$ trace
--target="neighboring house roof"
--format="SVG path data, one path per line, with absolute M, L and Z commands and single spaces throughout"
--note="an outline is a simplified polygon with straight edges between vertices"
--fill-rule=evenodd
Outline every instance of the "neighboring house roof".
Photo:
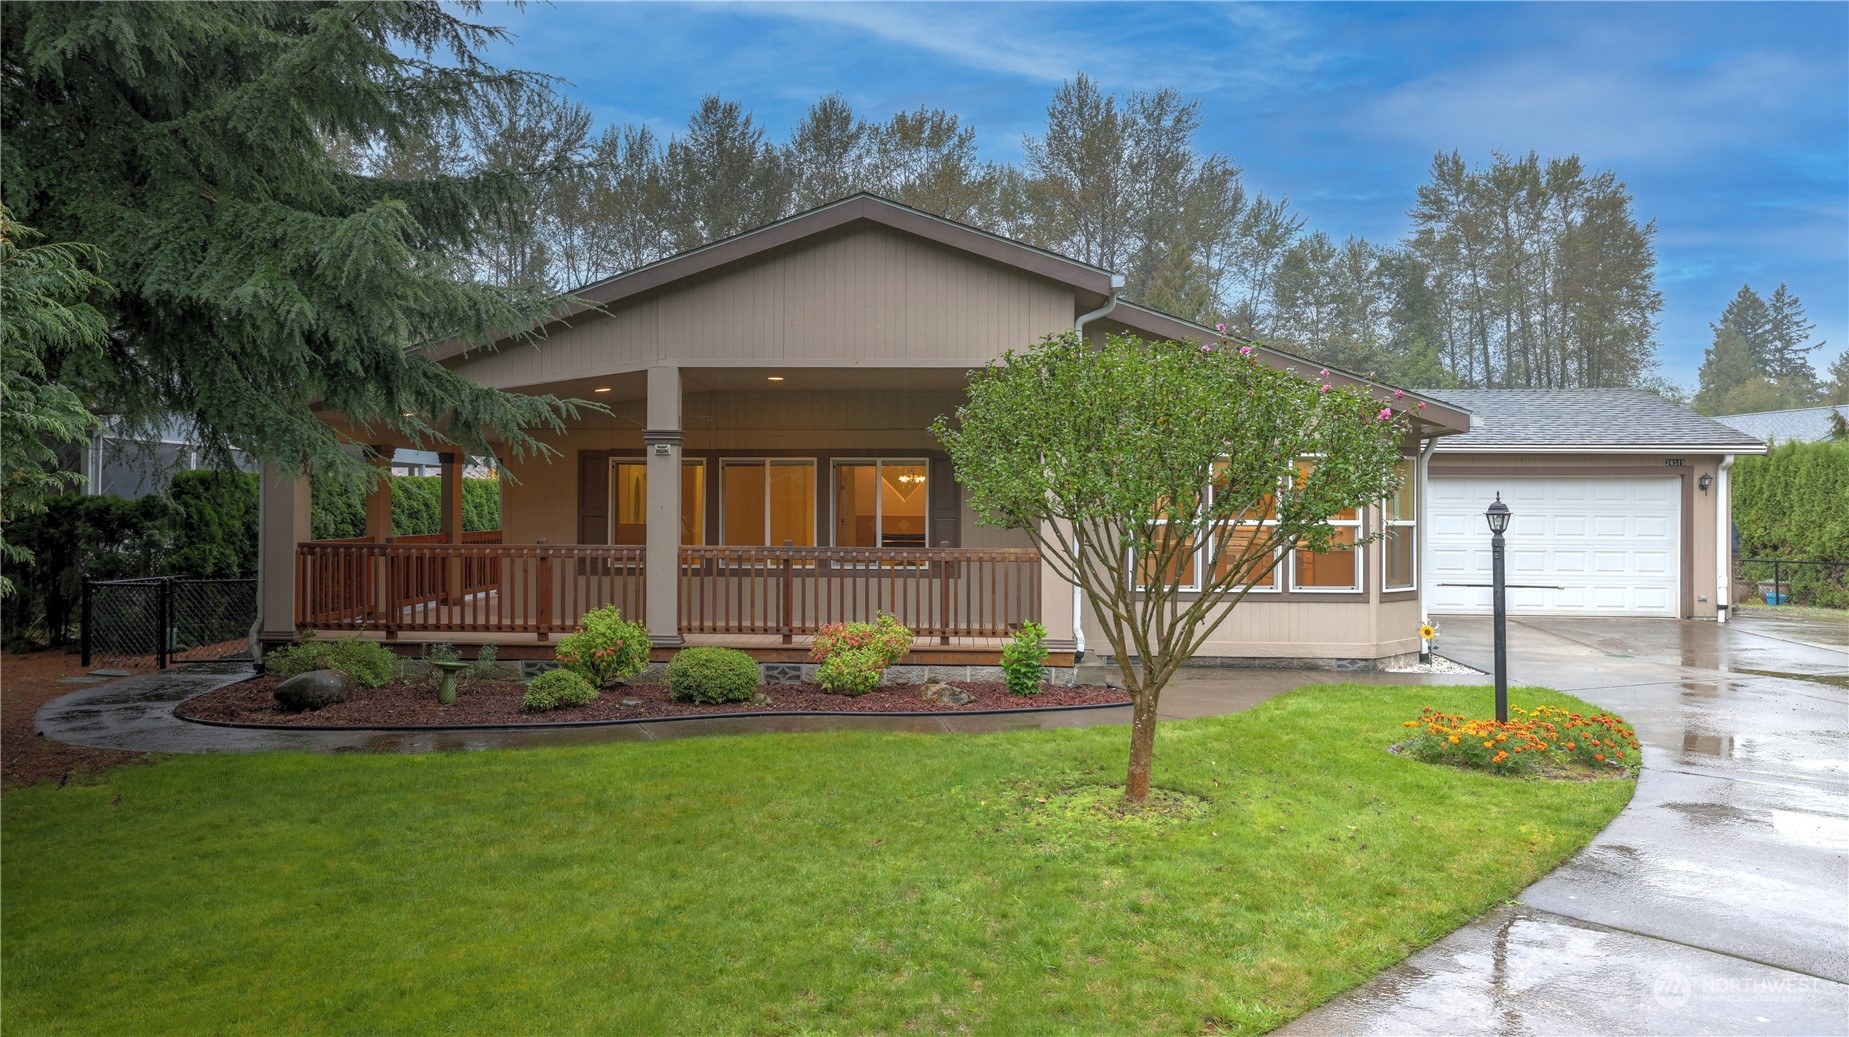
M 1769 442 L 1810 442 L 1828 439 L 1831 431 L 1830 414 L 1837 413 L 1849 421 L 1849 404 L 1819 407 L 1791 409 L 1716 416 L 1714 421 Z
M 1665 450 L 1716 453 L 1763 453 L 1766 445 L 1759 439 L 1696 413 L 1647 391 L 1635 389 L 1476 389 L 1435 391 L 1428 394 L 1477 414 L 1480 420 L 1472 432 L 1438 441 L 1439 452 L 1659 453 Z

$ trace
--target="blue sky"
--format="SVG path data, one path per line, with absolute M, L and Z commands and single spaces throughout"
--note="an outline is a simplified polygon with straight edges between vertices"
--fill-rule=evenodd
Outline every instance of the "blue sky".
M 565 4 L 489 9 L 483 19 L 514 31 L 516 40 L 489 52 L 501 64 L 560 76 L 602 123 L 647 123 L 665 137 L 682 128 L 704 93 L 741 101 L 780 140 L 819 95 L 839 90 L 862 116 L 876 120 L 922 104 L 954 111 L 974 127 L 985 159 L 1018 161 L 1022 135 L 1043 129 L 1045 106 L 1059 82 L 1083 70 L 1112 92 L 1172 86 L 1203 102 L 1199 147 L 1230 156 L 1246 170 L 1247 187 L 1289 197 L 1310 228 L 1386 242 L 1398 239 L 1434 153 L 1458 148 L 1473 165 L 1495 152 L 1579 155 L 1591 169 L 1611 169 L 1630 186 L 1639 220 L 1656 220 L 1662 375 L 1692 387 L 1713 320 L 1743 282 L 1767 295 L 1783 280 L 1799 295 L 1826 346 L 1812 356 L 1821 371 L 1849 342 L 1849 4 L 849 4 Z

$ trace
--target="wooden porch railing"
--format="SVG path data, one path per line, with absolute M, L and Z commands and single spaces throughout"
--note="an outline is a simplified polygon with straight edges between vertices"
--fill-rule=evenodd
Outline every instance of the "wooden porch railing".
M 680 630 L 690 633 L 777 634 L 786 644 L 829 623 L 871 620 L 880 610 L 893 614 L 918 636 L 949 644 L 953 637 L 1005 637 L 1024 621 L 1041 619 L 1041 572 L 1038 552 L 1028 549 L 885 548 L 687 546 L 681 547 Z
M 784 644 L 830 623 L 872 619 L 880 610 L 893 614 L 919 637 L 949 644 L 956 637 L 1004 638 L 1024 621 L 1041 619 L 1041 566 L 1037 551 L 1021 549 L 769 547 L 689 547 L 680 548 L 679 628 L 684 633 L 779 635 Z M 381 630 L 390 639 L 401 633 L 532 633 L 541 638 L 573 629 L 585 611 L 613 603 L 627 616 L 646 623 L 643 546 L 451 544 L 438 537 L 401 537 L 388 542 L 313 542 L 297 545 L 297 618 L 300 627 L 324 630 Z
M 297 545 L 297 625 L 305 628 L 340 630 L 376 629 L 393 638 L 401 632 L 482 632 L 533 633 L 541 637 L 571 630 L 585 612 L 605 604 L 616 604 L 626 617 L 643 619 L 643 547 L 506 545 L 491 542 L 454 544 L 425 537 L 405 537 L 387 543 L 313 542 Z

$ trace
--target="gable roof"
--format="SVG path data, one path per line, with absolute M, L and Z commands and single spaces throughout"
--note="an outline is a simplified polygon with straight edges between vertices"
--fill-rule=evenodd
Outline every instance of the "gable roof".
M 1667 451 L 1756 454 L 1765 452 L 1765 444 L 1756 438 L 1641 389 L 1469 389 L 1435 391 L 1429 394 L 1475 413 L 1482 420 L 1471 432 L 1440 441 L 1439 452 L 1497 451 L 1603 453 L 1656 453 Z
M 1849 420 L 1849 405 L 1791 409 L 1716 416 L 1715 421 L 1769 442 L 1813 442 L 1830 438 L 1830 414 L 1837 413 Z
M 713 269 L 737 263 L 807 238 L 859 224 L 883 226 L 1035 274 L 1073 288 L 1077 302 L 1087 310 L 1101 305 L 1109 298 L 1116 275 L 1107 270 L 913 208 L 863 191 L 843 199 L 598 281 L 572 291 L 550 320 L 559 321 Z M 426 354 L 439 362 L 480 346 L 452 339 L 429 348 Z
M 1100 322 L 1119 326 L 1163 339 L 1211 342 L 1219 338 L 1217 330 L 1128 301 L 1121 301 Z M 1437 428 L 1426 435 L 1455 435 L 1473 427 L 1470 412 L 1433 394 L 1400 389 L 1407 399 L 1394 402 L 1396 408 L 1412 406 L 1416 420 Z M 1329 382 L 1338 385 L 1350 384 L 1392 390 L 1398 387 L 1353 373 L 1325 366 L 1314 360 L 1266 345 L 1258 345 L 1258 352 L 1271 367 L 1307 372 L 1325 370 L 1330 371 Z M 1428 404 L 1424 409 L 1416 406 L 1421 402 Z

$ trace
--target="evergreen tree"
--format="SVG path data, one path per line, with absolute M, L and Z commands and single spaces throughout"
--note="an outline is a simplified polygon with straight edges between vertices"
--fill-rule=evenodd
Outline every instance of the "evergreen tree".
M 1764 300 L 1748 284 L 1744 284 L 1725 308 L 1719 320 L 1711 327 L 1731 329 L 1743 339 L 1751 359 L 1751 371 L 1761 374 L 1771 374 L 1771 316 Z
M 1825 402 L 1831 404 L 1849 404 L 1849 350 L 1845 350 L 1836 359 L 1827 371 L 1830 380 L 1825 390 Z
M 474 283 L 462 258 L 482 243 L 497 211 L 522 201 L 528 185 L 496 170 L 400 179 L 357 174 L 340 165 L 328 142 L 345 138 L 364 150 L 389 151 L 444 132 L 499 91 L 534 78 L 486 65 L 478 52 L 505 34 L 470 21 L 478 6 L 413 3 L 9 4 L 0 9 L 0 48 L 7 79 L 0 115 L 7 146 L 0 158 L 0 192 L 19 217 L 56 240 L 93 243 L 107 257 L 99 273 L 112 286 L 91 296 L 111 330 L 106 352 L 55 344 L 43 359 L 50 376 L 144 430 L 177 414 L 223 468 L 234 445 L 285 468 L 365 469 L 340 448 L 347 434 L 315 418 L 315 411 L 339 413 L 358 435 L 397 432 L 417 444 L 441 437 L 474 454 L 542 451 L 530 428 L 557 428 L 575 407 L 566 401 L 505 393 L 473 384 L 426 357 L 423 347 L 452 337 L 484 343 L 500 329 L 533 327 L 547 309 L 543 293 Z
M 1691 407 L 1699 413 L 1709 415 L 1735 413 L 1724 408 L 1729 396 L 1746 384 L 1760 377 L 1750 343 L 1737 327 L 1722 324 L 1715 326 L 1713 344 L 1706 350 L 1703 364 L 1698 373 L 1698 390 Z
M 34 552 L 18 542 L 4 539 L 14 520 L 41 512 L 46 498 L 82 484 L 81 475 L 58 468 L 57 447 L 82 440 L 98 421 L 75 392 L 49 378 L 47 357 L 72 358 L 93 363 L 107 347 L 108 321 L 87 299 L 110 287 L 91 271 L 103 259 L 94 249 L 62 244 L 32 244 L 35 232 L 14 223 L 5 207 L 0 204 L 0 556 L 11 567 L 31 564 Z M 0 598 L 14 593 L 12 581 L 0 574 Z
M 1816 325 L 1806 320 L 1801 301 L 1782 281 L 1765 304 L 1767 319 L 1765 361 L 1765 372 L 1768 376 L 1793 385 L 1815 385 L 1816 373 L 1809 360 L 1809 354 L 1822 347 L 1824 342 L 1806 343 Z

